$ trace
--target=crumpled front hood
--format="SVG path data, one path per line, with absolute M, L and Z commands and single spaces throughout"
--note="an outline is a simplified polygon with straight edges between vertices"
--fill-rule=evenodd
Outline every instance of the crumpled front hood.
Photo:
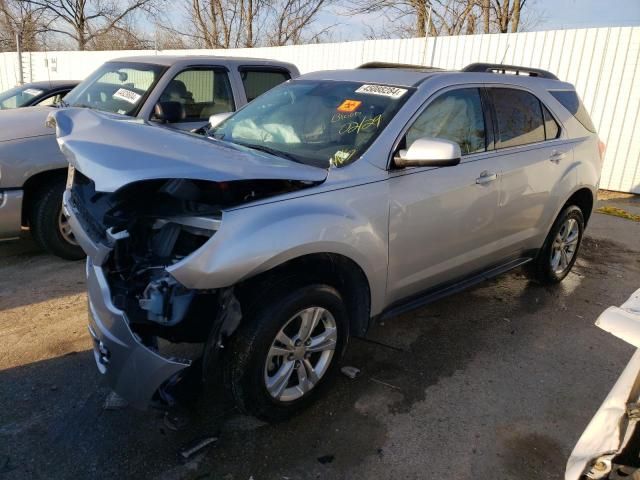
M 264 153 L 241 148 L 219 141 L 212 140 L 148 124 L 140 120 L 121 118 L 85 109 L 69 108 L 52 112 L 47 122 L 55 124 L 59 147 L 72 165 L 85 175 L 93 180 L 97 191 L 112 192 L 127 184 L 144 180 L 181 178 L 225 182 L 239 180 L 283 180 L 321 182 L 326 179 L 327 170 L 301 164 Z
M 0 110 L 0 142 L 45 135 L 53 135 L 54 131 L 46 126 L 45 123 L 48 114 L 55 110 L 49 107 L 25 107 L 8 110 Z

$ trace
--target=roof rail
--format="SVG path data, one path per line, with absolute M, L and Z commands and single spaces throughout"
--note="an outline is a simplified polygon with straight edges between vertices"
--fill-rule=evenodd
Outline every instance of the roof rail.
M 522 75 L 527 75 L 533 77 L 537 77 L 558 80 L 558 78 L 552 73 L 548 71 L 540 69 L 520 66 L 487 63 L 473 63 L 465 67 L 460 71 L 467 72 L 483 72 Z
M 421 65 L 407 64 L 387 62 L 373 61 L 362 64 L 356 68 L 359 69 L 399 69 L 421 71 L 438 71 L 442 69 L 435 67 Z

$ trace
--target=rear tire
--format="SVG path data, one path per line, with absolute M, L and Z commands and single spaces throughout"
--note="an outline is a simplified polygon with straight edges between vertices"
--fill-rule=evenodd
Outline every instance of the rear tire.
M 265 301 L 251 312 L 247 313 L 240 328 L 230 340 L 225 361 L 225 378 L 238 407 L 244 412 L 270 422 L 282 421 L 292 416 L 316 400 L 334 376 L 349 335 L 347 311 L 340 295 L 332 286 L 315 284 L 287 290 L 272 296 L 264 296 Z M 305 329 L 302 325 L 311 325 Z
M 527 267 L 527 272 L 532 279 L 543 284 L 556 284 L 563 280 L 571 270 L 577 258 L 584 231 L 584 218 L 580 207 L 573 205 L 565 208 L 559 215 L 553 225 L 541 249 L 536 257 Z
M 78 260 L 84 258 L 85 254 L 73 239 L 73 235 L 62 214 L 62 198 L 65 188 L 65 180 L 61 178 L 53 181 L 37 191 L 29 213 L 30 229 L 33 237 L 44 250 L 52 254 L 68 260 Z

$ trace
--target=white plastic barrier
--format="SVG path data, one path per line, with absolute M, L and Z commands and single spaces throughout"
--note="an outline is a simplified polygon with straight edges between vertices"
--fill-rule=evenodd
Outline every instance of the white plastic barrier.
M 296 64 L 302 73 L 317 70 L 351 68 L 371 60 L 428 65 L 449 69 L 459 69 L 472 62 L 489 62 L 522 65 L 550 70 L 560 78 L 575 84 L 607 148 L 602 175 L 601 188 L 640 194 L 640 134 L 634 136 L 634 132 L 640 132 L 640 74 L 637 70 L 640 53 L 640 27 L 613 27 L 609 28 L 575 29 L 507 34 L 496 34 L 430 38 L 425 42 L 425 38 L 356 41 L 337 44 L 314 44 L 308 45 L 220 50 L 48 52 L 23 53 L 23 72 L 25 81 L 53 79 L 82 79 L 107 60 L 123 56 L 149 54 L 244 56 L 278 59 Z M 0 91 L 15 86 L 19 78 L 17 54 L 3 52 L 0 56 Z

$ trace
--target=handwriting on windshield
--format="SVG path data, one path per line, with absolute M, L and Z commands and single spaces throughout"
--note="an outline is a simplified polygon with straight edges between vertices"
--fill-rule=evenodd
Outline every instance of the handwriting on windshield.
M 331 121 L 331 123 L 334 123 L 359 117 L 362 113 L 360 112 L 351 112 L 349 113 L 336 113 L 332 116 Z
M 359 121 L 354 121 L 347 123 L 341 127 L 338 133 L 341 135 L 353 133 L 358 133 L 370 131 L 379 128 L 382 120 L 382 114 L 381 114 L 368 118 L 366 117 Z

